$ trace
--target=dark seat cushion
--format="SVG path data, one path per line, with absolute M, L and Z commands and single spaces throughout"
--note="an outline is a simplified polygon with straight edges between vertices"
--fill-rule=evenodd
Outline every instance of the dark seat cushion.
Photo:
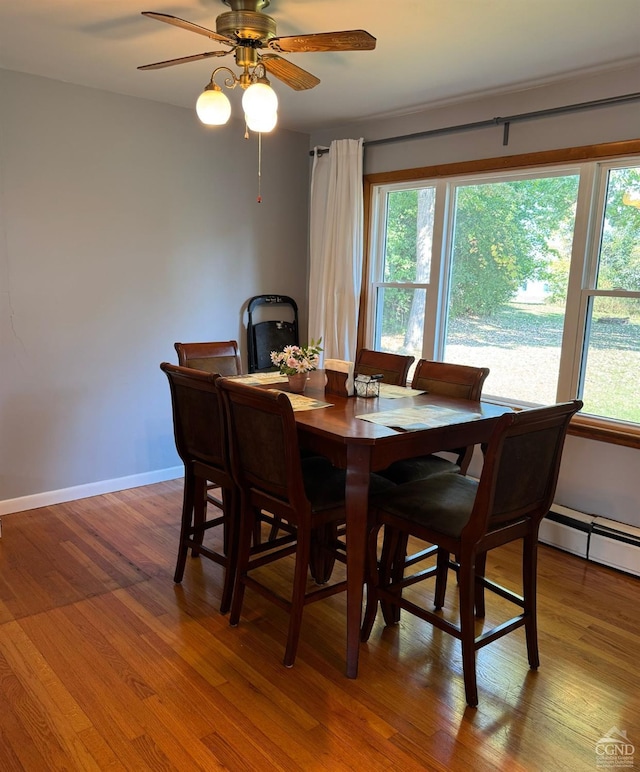
M 346 471 L 332 465 L 328 459 L 322 456 L 312 456 L 301 460 L 305 492 L 311 504 L 313 512 L 343 506 L 345 497 Z M 394 483 L 376 474 L 370 474 L 370 496 L 376 496 L 386 491 L 396 487 Z
M 461 470 L 458 464 L 436 455 L 428 455 L 419 457 L 404 459 L 393 463 L 378 474 L 398 485 L 425 479 L 437 474 L 448 473 L 458 474 Z
M 478 485 L 476 481 L 460 475 L 442 474 L 427 479 L 400 485 L 373 498 L 371 504 L 375 508 L 454 538 L 458 537 L 469 519 L 473 507 Z

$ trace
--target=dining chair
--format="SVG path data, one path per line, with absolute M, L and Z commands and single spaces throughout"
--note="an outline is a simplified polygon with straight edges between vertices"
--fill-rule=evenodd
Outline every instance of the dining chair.
M 412 381 L 412 388 L 422 390 L 428 393 L 475 401 L 480 401 L 483 385 L 489 373 L 489 368 L 478 367 L 421 359 L 417 364 Z M 454 462 L 437 454 L 431 454 L 397 461 L 378 474 L 397 484 L 402 484 L 444 473 L 466 474 L 469 465 L 473 455 L 474 446 L 448 450 L 458 456 Z M 433 545 L 407 555 L 408 538 L 406 534 L 402 539 L 405 551 L 405 567 L 421 562 L 436 553 L 437 547 Z M 383 611 L 386 622 L 390 624 L 399 621 L 400 611 L 399 607 L 391 608 L 384 602 Z M 383 551 L 387 550 L 389 545 L 383 545 Z M 398 544 L 398 551 L 402 551 L 402 545 Z
M 168 377 L 171 394 L 176 449 L 184 465 L 184 487 L 178 557 L 174 577 L 176 583 L 182 582 L 189 548 L 194 558 L 202 555 L 222 566 L 225 570 L 220 611 L 225 614 L 230 608 L 237 551 L 236 529 L 238 500 L 237 491 L 230 472 L 227 448 L 226 420 L 216 385 L 219 375 L 164 362 L 159 366 Z M 219 487 L 223 494 L 219 502 L 221 516 L 206 520 L 206 491 L 210 482 Z M 222 550 L 217 550 L 202 545 L 206 531 L 219 526 L 223 529 Z
M 346 580 L 306 589 L 313 531 L 345 520 L 345 470 L 336 468 L 323 456 L 301 457 L 293 408 L 288 396 L 282 392 L 258 388 L 224 378 L 217 382 L 223 397 L 229 430 L 231 467 L 233 476 L 240 492 L 240 519 L 238 561 L 229 623 L 236 626 L 240 621 L 246 587 L 256 591 L 290 614 L 284 661 L 286 667 L 294 665 L 300 633 L 303 609 L 306 605 L 346 590 Z M 264 509 L 295 529 L 296 544 L 280 544 L 278 539 L 251 550 L 251 538 L 257 520 Z M 295 553 L 295 565 L 290 597 L 284 597 L 268 583 L 268 578 L 256 576 L 254 570 Z M 395 487 L 390 482 L 372 474 L 371 489 L 373 493 Z M 344 563 L 344 555 L 338 545 L 323 539 L 322 549 L 335 550 L 335 557 Z
M 410 366 L 415 361 L 415 357 L 361 348 L 357 353 L 355 365 L 355 374 L 370 375 L 381 374 L 383 383 L 406 386 Z
M 233 375 L 240 375 L 243 371 L 237 343 L 234 339 L 229 341 L 201 342 L 182 343 L 177 341 L 174 346 L 178 356 L 178 364 L 181 366 L 226 376 Z M 220 487 L 211 481 L 206 490 L 206 501 L 222 509 L 222 502 L 220 497 L 214 493 Z
M 540 520 L 548 513 L 554 497 L 565 438 L 571 417 L 583 406 L 580 400 L 570 402 L 506 414 L 500 418 L 487 446 L 483 468 L 479 481 L 461 475 L 443 474 L 398 486 L 372 500 L 368 545 L 367 602 L 361 638 L 365 641 L 370 637 L 379 601 L 402 608 L 461 641 L 465 695 L 468 706 L 477 707 L 476 650 L 520 627 L 524 627 L 530 669 L 539 667 L 536 602 L 537 549 Z M 516 540 L 522 540 L 522 594 L 510 591 L 485 577 L 487 551 Z M 438 545 L 437 565 L 411 575 L 405 575 L 404 551 L 394 549 L 401 534 Z M 485 587 L 519 607 L 521 613 L 476 636 L 475 617 L 485 618 Z M 445 605 L 447 574 L 451 567 L 458 572 L 458 623 L 444 618 L 440 611 Z M 434 611 L 427 608 L 415 589 L 417 583 L 435 576 Z M 391 536 L 377 566 L 377 535 L 382 525 Z M 403 591 L 410 586 L 415 588 L 410 597 L 403 597 Z
M 468 400 L 480 401 L 483 385 L 489 373 L 489 369 L 485 367 L 476 367 L 421 359 L 417 364 L 411 384 L 412 388 L 439 395 Z M 397 484 L 408 482 L 444 472 L 466 473 L 475 449 L 470 447 L 449 450 L 458 456 L 455 462 L 434 454 L 398 461 L 380 473 Z
M 227 341 L 181 343 L 177 341 L 174 345 L 177 353 L 179 365 L 226 376 L 242 374 L 242 366 L 237 342 L 233 340 Z

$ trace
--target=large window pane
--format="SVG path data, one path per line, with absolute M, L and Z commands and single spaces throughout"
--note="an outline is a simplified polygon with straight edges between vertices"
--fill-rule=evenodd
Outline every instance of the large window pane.
M 578 182 L 578 175 L 568 175 L 460 186 L 456 188 L 454 229 L 452 245 L 448 315 L 444 356 L 445 361 L 489 367 L 491 371 L 484 387 L 484 393 L 524 402 L 537 403 L 555 402 L 556 397 Z
M 640 166 L 608 169 L 599 243 L 597 243 L 595 292 L 607 294 L 592 294 L 593 284 L 585 291 L 589 294 L 581 374 L 581 396 L 585 403 L 584 411 L 598 416 L 640 423 L 640 404 L 637 397 L 637 388 L 640 380 L 640 253 Z
M 544 303 L 507 303 L 489 318 L 468 316 L 451 319 L 448 326 L 445 361 L 461 364 L 490 368 L 490 373 L 483 388 L 483 393 L 526 403 L 550 404 L 556 401 L 557 380 L 559 369 L 564 312 L 564 305 L 548 305 Z
M 609 170 L 609 172 L 600 249 L 597 288 L 602 290 L 621 289 L 632 291 L 640 291 L 640 166 Z
M 378 293 L 376 328 L 376 349 L 392 353 L 411 354 L 420 360 L 423 344 L 423 331 L 426 290 L 419 288 L 408 288 L 380 287 Z
M 640 401 L 637 396 L 640 380 L 640 298 L 591 297 L 588 330 L 585 346 L 586 361 L 584 367 L 583 394 L 584 412 L 616 419 L 640 423 Z
M 430 272 L 435 196 L 435 187 L 395 191 L 387 193 L 387 209 L 383 281 L 397 283 L 424 283 L 428 281 Z
M 394 353 L 413 354 L 417 360 L 422 357 L 426 290 L 424 285 L 428 284 L 431 270 L 435 195 L 435 186 L 427 186 L 420 188 L 391 191 L 387 193 L 383 259 L 381 283 L 395 286 L 377 286 L 374 345 L 377 349 Z

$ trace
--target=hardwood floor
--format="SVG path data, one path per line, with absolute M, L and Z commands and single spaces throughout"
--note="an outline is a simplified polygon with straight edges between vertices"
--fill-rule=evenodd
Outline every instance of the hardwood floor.
M 306 608 L 299 651 L 294 669 L 282 667 L 287 615 L 248 590 L 241 624 L 233 629 L 219 613 L 222 568 L 204 559 L 188 559 L 184 582 L 178 587 L 172 580 L 177 546 L 182 484 L 175 481 L 6 516 L 0 546 L 0 770 L 325 770 L 597 770 L 596 742 L 614 727 L 625 733 L 640 766 L 640 581 L 541 545 L 539 579 L 540 671 L 528 671 L 523 631 L 518 631 L 478 652 L 479 708 L 465 708 L 459 642 L 406 614 L 398 627 L 384 629 L 379 616 L 368 644 L 362 646 L 359 678 L 351 681 L 344 676 L 344 596 L 336 596 Z M 512 546 L 491 553 L 487 571 L 502 584 L 517 588 L 516 549 Z M 488 598 L 488 623 L 498 620 L 502 601 Z M 446 606 L 455 604 L 455 584 L 452 580 Z

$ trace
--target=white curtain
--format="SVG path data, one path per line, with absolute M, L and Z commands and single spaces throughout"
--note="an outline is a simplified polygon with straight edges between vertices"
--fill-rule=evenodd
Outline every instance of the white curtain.
M 323 337 L 324 358 L 334 358 L 351 361 L 355 360 L 357 344 L 357 325 L 362 277 L 363 213 L 363 140 L 343 139 L 332 142 L 328 153 L 322 155 L 315 149 L 311 184 L 309 306 L 309 339 Z

